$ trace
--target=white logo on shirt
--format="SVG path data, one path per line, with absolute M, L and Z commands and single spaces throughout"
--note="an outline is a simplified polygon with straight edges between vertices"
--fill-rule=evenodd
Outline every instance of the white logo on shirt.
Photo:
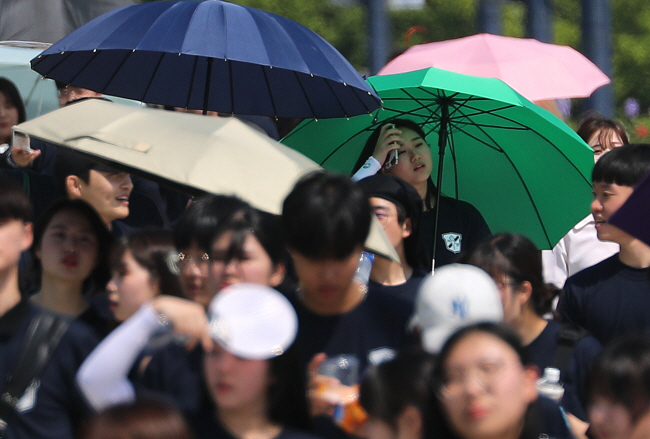
M 457 254 L 461 252 L 462 234 L 458 233 L 454 233 L 450 232 L 451 233 L 446 233 L 442 234 L 443 240 L 444 238 L 446 248 L 453 253 Z

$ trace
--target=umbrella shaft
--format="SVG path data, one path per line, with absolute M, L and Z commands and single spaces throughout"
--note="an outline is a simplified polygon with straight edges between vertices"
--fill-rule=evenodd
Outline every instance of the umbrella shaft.
M 438 236 L 438 230 L 439 206 L 441 194 L 442 176 L 444 161 L 444 155 L 448 137 L 449 115 L 449 109 L 448 102 L 443 98 L 440 103 L 441 113 L 439 135 L 438 139 L 439 157 L 437 180 L 436 188 L 435 211 L 434 229 L 432 273 L 434 269 Z

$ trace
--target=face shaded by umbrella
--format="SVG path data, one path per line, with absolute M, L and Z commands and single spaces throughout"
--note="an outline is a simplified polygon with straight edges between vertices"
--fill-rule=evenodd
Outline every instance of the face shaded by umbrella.
M 366 116 L 344 119 L 305 122 L 284 139 L 284 143 L 302 152 L 327 168 L 349 173 L 366 140 L 374 129 L 396 117 L 411 119 L 423 128 L 427 142 L 435 153 L 445 148 L 441 186 L 442 193 L 470 202 L 480 210 L 493 232 L 510 231 L 521 233 L 529 237 L 541 248 L 549 248 L 586 213 L 589 203 L 592 151 L 571 129 L 554 116 L 531 103 L 500 81 L 457 74 L 432 68 L 403 74 L 371 77 L 368 81 L 383 99 L 384 106 L 371 117 Z M 433 168 L 439 167 L 439 160 L 434 153 Z
M 280 213 L 283 200 L 301 175 L 320 168 L 317 164 L 298 152 L 276 142 L 234 118 L 219 118 L 147 108 L 126 106 L 102 100 L 91 99 L 70 105 L 19 125 L 18 130 L 107 164 L 195 193 L 212 193 L 235 194 L 259 209 L 273 213 Z M 400 260 L 375 220 L 368 243 L 369 248 L 394 260 Z

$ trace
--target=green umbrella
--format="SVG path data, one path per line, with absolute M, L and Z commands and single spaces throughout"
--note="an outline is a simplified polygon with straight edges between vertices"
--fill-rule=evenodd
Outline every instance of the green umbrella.
M 493 232 L 509 231 L 523 234 L 530 238 L 541 248 L 550 248 L 576 223 L 585 216 L 591 193 L 590 175 L 593 164 L 593 151 L 561 120 L 527 100 L 500 80 L 463 75 L 434 68 L 407 73 L 372 77 L 367 80 L 383 100 L 383 108 L 372 114 L 350 118 L 305 121 L 282 141 L 328 169 L 349 173 L 371 132 L 377 127 L 396 117 L 411 119 L 422 126 L 433 154 L 434 169 L 438 167 L 437 175 L 433 176 L 443 194 L 470 202 L 482 213 Z

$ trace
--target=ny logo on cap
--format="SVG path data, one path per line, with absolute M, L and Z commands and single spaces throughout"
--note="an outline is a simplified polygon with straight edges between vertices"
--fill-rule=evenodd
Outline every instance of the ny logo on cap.
M 462 319 L 466 318 L 468 311 L 468 304 L 466 298 L 457 298 L 452 301 L 452 314 Z

